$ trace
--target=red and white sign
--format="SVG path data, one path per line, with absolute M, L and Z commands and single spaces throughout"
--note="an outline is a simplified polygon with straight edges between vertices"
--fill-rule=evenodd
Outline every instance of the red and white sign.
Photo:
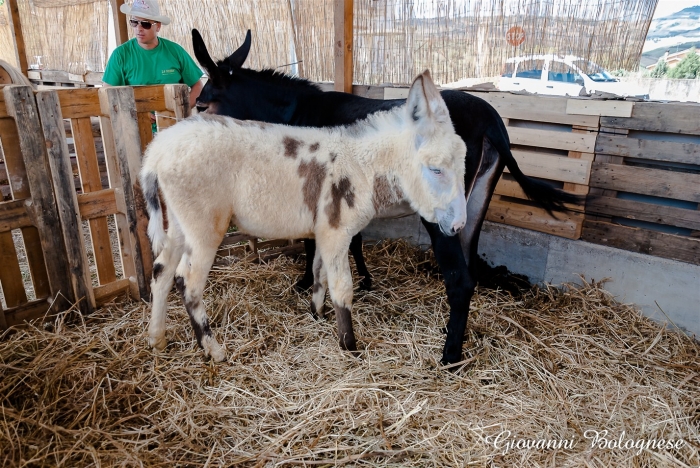
M 525 41 L 525 32 L 523 28 L 519 26 L 514 26 L 509 29 L 506 34 L 506 39 L 509 44 L 513 46 L 518 46 Z

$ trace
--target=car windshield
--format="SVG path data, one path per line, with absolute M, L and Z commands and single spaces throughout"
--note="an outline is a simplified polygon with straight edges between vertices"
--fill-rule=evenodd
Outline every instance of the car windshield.
M 592 62 L 583 59 L 579 59 L 572 62 L 578 67 L 592 80 L 596 82 L 614 82 L 618 80 L 598 65 Z

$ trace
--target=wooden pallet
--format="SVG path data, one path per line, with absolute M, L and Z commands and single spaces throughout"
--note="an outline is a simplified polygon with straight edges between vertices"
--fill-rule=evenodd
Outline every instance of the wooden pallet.
M 9 200 L 0 202 L 0 280 L 6 305 L 0 311 L 0 329 L 21 323 L 25 320 L 57 311 L 76 300 L 68 278 L 67 255 L 62 235 L 57 205 L 48 171 L 46 145 L 43 139 L 36 106 L 31 88 L 27 86 L 6 86 L 0 94 L 0 142 L 10 185 Z M 13 237 L 13 230 L 20 230 L 30 272 L 29 286 L 34 292 L 34 299 L 28 297 Z
M 618 113 L 629 107 L 629 102 L 621 105 L 554 97 L 515 94 L 500 92 L 480 92 L 473 90 L 472 94 L 489 102 L 504 120 L 511 140 L 511 150 L 521 169 L 526 175 L 549 181 L 554 185 L 567 191 L 582 195 L 587 194 L 596 136 L 601 113 Z M 574 239 L 580 238 L 584 217 L 582 213 L 562 212 L 553 217 L 544 210 L 530 202 L 506 169 L 496 187 L 486 217 L 490 221 L 498 222 Z M 408 88 L 384 88 L 384 99 L 406 98 Z M 583 212 L 583 206 L 570 208 Z
M 636 104 L 630 117 L 601 117 L 601 131 L 596 143 L 596 156 L 591 175 L 592 198 L 587 203 L 588 216 L 584 225 L 583 239 L 591 242 L 696 264 L 700 263 L 700 105 L 694 104 L 644 102 Z
M 611 112 L 606 106 L 593 106 L 594 102 L 558 97 L 524 95 L 496 92 L 474 93 L 491 104 L 499 113 L 505 122 L 511 142 L 511 150 L 521 169 L 526 175 L 551 182 L 555 186 L 569 192 L 585 196 L 588 192 L 588 187 L 600 112 Z M 486 219 L 572 239 L 580 238 L 583 225 L 583 206 L 571 207 L 574 211 L 556 213 L 556 218 L 530 202 L 506 169 L 497 185 L 487 213 Z
M 214 264 L 229 264 L 236 259 L 243 261 L 264 261 L 272 259 L 282 255 L 297 255 L 304 251 L 303 244 L 298 240 L 267 240 L 261 239 L 245 234 L 234 232 L 226 235 L 219 247 L 217 253 L 217 260 Z

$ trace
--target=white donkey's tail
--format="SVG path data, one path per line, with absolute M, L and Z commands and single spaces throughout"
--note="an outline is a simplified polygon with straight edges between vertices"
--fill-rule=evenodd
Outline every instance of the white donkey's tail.
M 163 215 L 160 203 L 158 189 L 158 178 L 156 173 L 151 171 L 147 168 L 143 168 L 140 175 L 142 189 L 146 202 L 147 209 L 149 217 L 148 231 L 148 235 L 151 241 L 152 249 L 156 257 L 163 249 L 165 245 L 166 237 L 163 224 Z

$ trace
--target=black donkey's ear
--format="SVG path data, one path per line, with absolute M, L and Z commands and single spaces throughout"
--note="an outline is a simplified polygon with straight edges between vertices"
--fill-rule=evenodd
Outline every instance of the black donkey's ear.
M 242 45 L 228 57 L 225 60 L 226 64 L 232 69 L 241 69 L 250 51 L 251 45 L 251 32 L 252 31 L 248 30 L 244 41 Z
M 206 71 L 212 81 L 215 82 L 219 81 L 220 75 L 219 68 L 210 56 L 203 39 L 201 35 L 197 29 L 192 29 L 192 37 L 194 54 L 199 63 Z

